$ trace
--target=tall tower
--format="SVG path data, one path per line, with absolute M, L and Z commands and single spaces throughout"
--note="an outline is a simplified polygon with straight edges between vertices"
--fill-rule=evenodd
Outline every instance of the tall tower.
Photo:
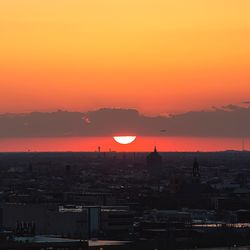
M 157 152 L 157 148 L 155 146 L 154 151 L 155 152 L 151 152 L 147 157 L 147 167 L 151 175 L 157 177 L 161 175 L 162 165 L 162 159 L 161 155 Z

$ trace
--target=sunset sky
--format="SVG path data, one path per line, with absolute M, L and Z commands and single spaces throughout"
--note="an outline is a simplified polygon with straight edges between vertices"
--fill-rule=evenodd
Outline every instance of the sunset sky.
M 210 107 L 242 102 L 250 100 L 250 0 L 106 0 L 0 0 L 0 113 L 11 112 L 49 111 L 60 109 L 72 111 L 81 111 L 107 107 L 136 108 L 145 115 L 205 109 Z

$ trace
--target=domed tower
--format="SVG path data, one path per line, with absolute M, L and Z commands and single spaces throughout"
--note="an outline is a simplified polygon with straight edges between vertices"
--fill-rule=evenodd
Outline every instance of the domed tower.
M 161 175 L 162 165 L 162 159 L 161 155 L 157 152 L 157 148 L 155 146 L 154 152 L 151 152 L 147 157 L 147 168 L 149 171 L 149 173 L 155 176 L 159 176 Z

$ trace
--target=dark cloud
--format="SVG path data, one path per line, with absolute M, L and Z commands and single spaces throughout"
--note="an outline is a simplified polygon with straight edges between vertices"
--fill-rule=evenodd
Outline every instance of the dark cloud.
M 235 110 L 240 109 L 243 107 L 236 105 L 230 104 L 226 106 L 223 106 L 223 109 L 230 110 Z
M 194 136 L 206 136 L 245 137 L 250 136 L 250 107 L 242 107 L 231 104 L 220 108 L 215 108 L 209 111 L 194 111 L 176 115 L 166 116 L 159 116 L 151 117 L 140 114 L 137 110 L 131 109 L 102 109 L 94 111 L 84 112 L 74 112 L 60 111 L 48 113 L 38 112 L 23 114 L 4 114 L 0 115 L 0 137 L 41 137 L 76 136 L 95 136 L 125 134 L 148 135 L 155 135 Z

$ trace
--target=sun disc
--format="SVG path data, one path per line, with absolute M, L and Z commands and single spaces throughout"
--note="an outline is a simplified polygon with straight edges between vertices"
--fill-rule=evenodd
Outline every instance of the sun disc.
M 136 140 L 136 136 L 114 136 L 113 138 L 116 142 L 120 144 L 125 144 L 123 145 L 128 144 L 129 144 L 135 141 Z

